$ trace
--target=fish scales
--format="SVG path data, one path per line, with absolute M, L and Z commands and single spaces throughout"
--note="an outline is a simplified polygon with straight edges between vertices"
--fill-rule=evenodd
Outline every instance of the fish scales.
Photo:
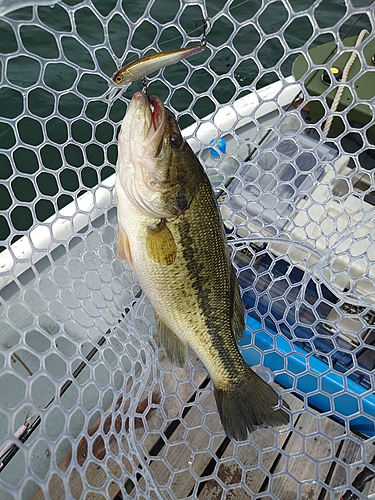
M 209 180 L 197 158 L 181 136 L 177 123 L 167 112 L 159 99 L 136 93 L 133 98 L 123 122 L 119 138 L 119 154 L 117 166 L 116 186 L 119 226 L 119 255 L 128 260 L 154 309 L 159 338 L 168 358 L 178 366 L 184 366 L 188 344 L 192 347 L 206 367 L 212 378 L 215 396 L 224 429 L 229 437 L 242 440 L 259 425 L 279 425 L 290 421 L 284 410 L 273 408 L 279 402 L 276 392 L 246 365 L 237 347 L 237 340 L 242 336 L 244 328 L 244 309 L 235 272 L 231 262 L 220 213 Z
M 172 307 L 176 299 L 179 305 L 176 315 L 181 316 L 179 321 L 175 321 L 181 328 L 186 330 L 186 324 L 191 323 L 189 337 L 185 339 L 200 357 L 210 371 L 212 363 L 218 366 L 219 360 L 223 364 L 222 368 L 227 370 L 236 365 L 229 359 L 232 353 L 237 354 L 237 349 L 232 338 L 230 319 L 228 312 L 231 306 L 230 301 L 229 279 L 231 266 L 228 254 L 224 242 L 224 237 L 215 199 L 213 199 L 208 179 L 204 178 L 199 190 L 190 207 L 170 227 L 178 242 L 179 253 L 176 260 L 181 258 L 181 263 L 176 274 L 168 283 L 177 291 L 171 295 L 168 307 Z M 220 359 L 223 346 L 226 350 L 229 363 L 224 363 Z M 191 301 L 185 299 L 190 293 Z M 167 276 L 163 276 L 163 281 L 167 280 Z M 225 331 L 227 335 L 219 335 Z M 207 245 L 211 246 L 207 252 Z
M 211 365 L 222 363 L 221 369 L 233 372 L 236 365 L 231 358 L 239 357 L 237 348 L 232 337 L 229 313 L 230 308 L 229 279 L 231 266 L 216 202 L 208 179 L 202 171 L 201 185 L 196 196 L 187 210 L 174 221 L 166 224 L 177 244 L 177 255 L 173 266 L 160 265 L 149 257 L 146 247 L 137 243 L 145 240 L 148 225 L 156 223 L 153 218 L 140 218 L 139 214 L 132 213 L 132 206 L 126 210 L 128 218 L 139 221 L 134 233 L 129 232 L 130 246 L 137 250 L 133 255 L 133 265 L 141 284 L 161 318 L 168 327 L 178 331 L 180 337 L 194 349 L 210 371 Z M 220 360 L 220 350 L 227 349 L 229 363 Z M 187 329 L 189 324 L 189 338 L 184 333 Z M 219 332 L 226 332 L 225 336 L 218 335 Z M 207 253 L 207 243 L 211 248 Z

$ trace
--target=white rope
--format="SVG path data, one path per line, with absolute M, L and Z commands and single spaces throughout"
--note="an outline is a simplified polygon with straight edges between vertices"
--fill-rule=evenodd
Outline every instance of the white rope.
M 347 80 L 349 72 L 354 62 L 357 55 L 357 51 L 353 51 L 343 71 L 341 82 L 342 84 L 338 87 L 337 92 L 332 104 L 331 109 L 332 114 L 328 118 L 325 124 L 323 131 L 324 134 L 327 135 L 331 127 L 332 122 L 334 117 L 333 114 L 336 110 L 339 104 L 342 95 L 346 85 L 343 85 Z M 355 45 L 354 48 L 358 47 L 362 43 L 363 39 L 369 32 L 365 29 L 360 32 Z

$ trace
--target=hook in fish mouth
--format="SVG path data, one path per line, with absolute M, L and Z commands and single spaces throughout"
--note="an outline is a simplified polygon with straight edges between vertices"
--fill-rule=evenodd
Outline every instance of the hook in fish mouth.
M 141 80 L 142 81 L 143 89 L 142 87 L 142 91 L 149 99 L 148 89 L 147 80 L 145 75 Z

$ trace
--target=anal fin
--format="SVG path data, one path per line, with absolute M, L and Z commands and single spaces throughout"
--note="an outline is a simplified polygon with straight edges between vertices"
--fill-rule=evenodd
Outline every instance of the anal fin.
M 154 226 L 147 226 L 146 246 L 149 257 L 156 262 L 161 264 L 170 265 L 175 261 L 177 251 L 177 247 L 173 236 L 170 230 L 164 221 L 160 219 L 159 223 Z
M 155 311 L 155 316 L 157 329 L 161 345 L 163 347 L 165 354 L 171 363 L 181 368 L 185 366 L 187 354 L 187 344 L 181 341 L 173 331 L 168 327 L 165 324 L 160 318 Z

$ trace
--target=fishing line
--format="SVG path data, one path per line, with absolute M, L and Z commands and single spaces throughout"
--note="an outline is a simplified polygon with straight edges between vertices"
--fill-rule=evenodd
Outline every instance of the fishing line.
M 206 39 L 208 27 L 210 25 L 209 20 L 208 18 L 200 20 L 203 21 L 203 31 L 200 42 L 202 46 L 206 46 Z M 174 42 L 172 41 L 179 40 L 182 36 L 183 35 L 173 38 L 169 39 L 162 42 L 158 43 L 158 47 L 159 47 L 167 43 Z M 184 33 L 188 36 L 202 29 L 202 27 L 201 26 L 197 26 L 194 30 Z M 134 54 L 134 55 L 129 58 L 126 62 L 127 64 L 137 59 L 137 55 Z M 164 28 L 168 30 L 168 27 Z M 250 0 L 245 0 L 246 2 Z
M 229 10 L 233 11 L 235 9 L 245 4 L 250 2 L 252 0 L 243 0 L 242 2 L 238 4 L 233 7 L 229 7 Z M 159 44 L 158 45 L 159 47 L 164 44 L 173 41 L 178 40 L 181 38 L 179 36 L 162 42 Z M 188 35 L 188 36 L 194 33 L 200 29 L 200 27 L 197 27 L 193 30 L 185 33 Z M 209 22 L 209 18 L 208 18 L 204 21 Z
M 173 38 L 166 40 L 162 42 L 158 43 L 158 47 L 160 47 L 165 44 L 168 43 L 181 39 L 182 35 L 181 36 L 177 36 Z M 232 11 L 245 4 L 250 2 L 252 0 L 243 0 L 243 1 L 236 5 L 232 7 L 229 7 L 230 11 Z M 196 27 L 195 29 L 185 33 L 186 36 L 189 36 L 195 33 L 201 29 L 201 27 Z M 132 55 L 127 61 L 127 63 L 129 63 L 137 59 L 137 55 Z M 204 29 L 201 41 L 206 38 L 206 30 L 204 26 Z M 207 18 L 203 20 L 206 25 L 209 23 L 209 18 Z M 164 28 L 167 29 L 168 27 Z
M 203 23 L 202 30 L 203 30 L 199 44 L 196 46 L 182 48 L 173 51 L 161 52 L 155 52 L 155 54 L 150 55 L 139 58 L 135 54 L 126 61 L 114 74 L 108 84 L 110 88 L 108 98 L 111 102 L 121 89 L 134 81 L 141 79 L 142 81 L 143 87 L 142 91 L 148 96 L 146 77 L 148 73 L 157 71 L 164 66 L 163 61 L 161 65 L 157 64 L 153 66 L 152 63 L 145 74 L 136 69 L 137 63 L 141 68 L 142 61 L 148 60 L 149 64 L 151 60 L 155 61 L 159 57 L 163 59 L 172 53 L 177 53 L 193 51 L 191 54 L 203 51 L 207 42 L 207 31 L 210 25 L 208 18 L 201 19 Z M 165 62 L 165 66 L 169 66 L 172 62 Z M 151 70 L 152 66 L 155 68 Z M 198 29 L 197 27 L 194 31 Z

